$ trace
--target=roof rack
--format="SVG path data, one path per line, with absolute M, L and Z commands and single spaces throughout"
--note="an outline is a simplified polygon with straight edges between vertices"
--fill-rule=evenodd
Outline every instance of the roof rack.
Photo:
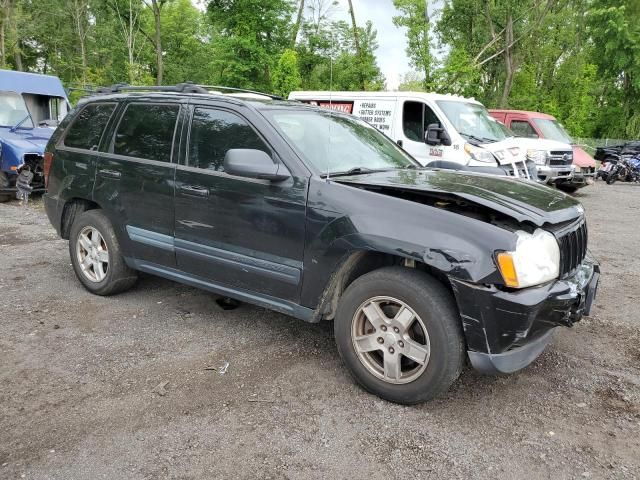
M 115 84 L 109 87 L 99 87 L 95 89 L 95 94 L 104 94 L 117 93 L 125 91 L 146 91 L 192 93 L 211 94 L 210 89 L 232 92 L 243 93 L 247 93 L 264 96 L 276 100 L 284 100 L 279 96 L 256 91 L 238 88 L 215 85 L 200 85 L 189 82 L 184 82 L 171 86 L 133 86 L 123 83 Z

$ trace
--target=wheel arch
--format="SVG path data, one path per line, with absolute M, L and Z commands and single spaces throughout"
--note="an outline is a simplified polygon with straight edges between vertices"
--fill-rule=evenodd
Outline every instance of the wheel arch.
M 71 228 L 77 216 L 89 210 L 100 209 L 101 207 L 95 202 L 86 199 L 74 197 L 66 201 L 63 207 L 60 223 L 60 234 L 63 239 L 69 239 Z

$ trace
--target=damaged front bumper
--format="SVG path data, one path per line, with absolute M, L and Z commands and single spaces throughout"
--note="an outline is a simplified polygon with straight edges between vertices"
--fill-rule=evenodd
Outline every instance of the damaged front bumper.
M 555 326 L 571 326 L 589 313 L 595 296 L 600 275 L 598 263 L 587 257 L 571 276 L 541 286 L 509 291 L 500 290 L 494 286 L 483 286 L 452 279 L 451 280 L 462 319 L 469 358 L 474 368 L 482 373 L 511 373 L 526 367 L 540 355 L 551 339 Z

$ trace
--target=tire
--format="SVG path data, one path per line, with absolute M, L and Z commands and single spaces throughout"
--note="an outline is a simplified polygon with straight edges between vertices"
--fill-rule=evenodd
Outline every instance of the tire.
M 578 189 L 579 187 L 573 185 L 559 184 L 558 183 L 557 188 L 560 190 L 566 193 L 575 193 Z
M 79 215 L 72 225 L 69 238 L 69 251 L 73 267 L 77 277 L 86 289 L 95 294 L 105 296 L 112 295 L 130 289 L 135 283 L 137 279 L 137 272 L 127 266 L 121 252 L 120 246 L 111 223 L 100 210 L 89 210 Z M 85 264 L 82 259 L 87 260 Z
M 618 173 L 617 169 L 614 168 L 614 170 L 610 172 L 609 173 L 606 180 L 606 184 L 611 185 L 615 183 L 617 181 L 618 177 Z
M 10 184 L 9 180 L 4 172 L 0 172 L 0 189 L 8 188 Z M 1 194 L 0 197 L 0 203 L 2 203 L 10 201 L 13 197 L 14 196 L 10 195 Z
M 464 364 L 465 350 L 459 314 L 453 296 L 439 281 L 424 273 L 413 269 L 398 267 L 386 267 L 366 274 L 354 281 L 346 290 L 340 300 L 334 324 L 335 339 L 339 353 L 355 379 L 364 389 L 388 401 L 403 404 L 414 404 L 431 400 L 446 391 L 458 377 Z M 403 323 L 410 326 L 406 330 L 394 333 L 394 326 L 402 326 L 394 315 L 403 310 L 409 311 L 405 319 L 415 314 L 415 318 Z M 384 315 L 387 319 L 373 320 L 379 325 L 375 328 L 370 320 L 371 312 Z M 393 370 L 394 359 L 400 359 L 400 371 Z M 356 339 L 361 348 L 364 352 L 356 352 Z M 415 358 L 426 359 L 423 363 L 415 362 Z

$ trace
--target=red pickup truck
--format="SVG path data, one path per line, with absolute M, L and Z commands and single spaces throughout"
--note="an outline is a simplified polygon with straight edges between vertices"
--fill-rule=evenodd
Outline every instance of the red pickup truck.
M 493 109 L 488 111 L 492 116 L 512 130 L 516 136 L 520 137 L 549 139 L 571 144 L 573 151 L 573 164 L 575 168 L 574 173 L 571 179 L 559 186 L 563 190 L 572 192 L 592 182 L 595 174 L 595 161 L 589 154 L 579 147 L 553 116 L 543 113 L 527 111 Z

